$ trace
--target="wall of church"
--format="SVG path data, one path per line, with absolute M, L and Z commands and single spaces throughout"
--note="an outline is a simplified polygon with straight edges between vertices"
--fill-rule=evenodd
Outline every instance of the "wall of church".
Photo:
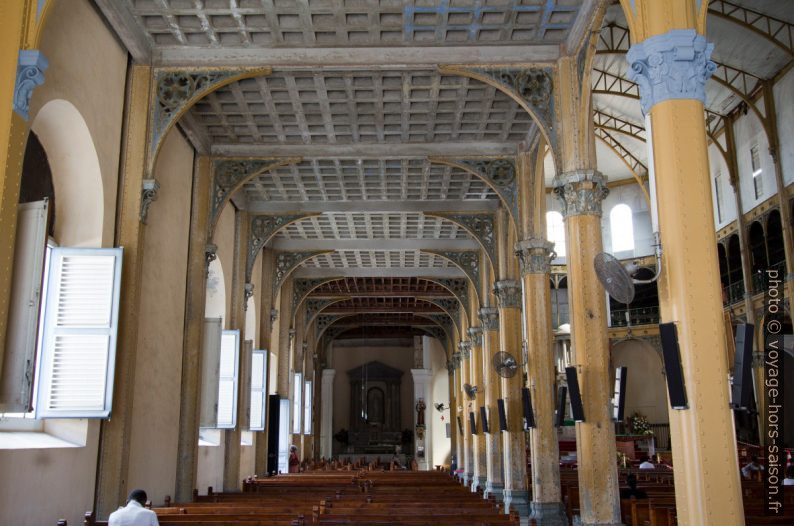
M 449 375 L 446 366 L 446 354 L 440 341 L 435 338 L 423 337 L 430 347 L 429 351 L 430 364 L 426 364 L 426 368 L 430 368 L 433 372 L 432 381 L 432 399 L 427 401 L 426 420 L 431 424 L 432 454 L 431 465 L 449 465 L 451 458 L 451 440 L 447 437 L 446 426 L 451 422 L 449 409 L 439 413 L 433 405 L 440 402 L 449 407 Z
M 88 129 L 100 165 L 104 206 L 101 246 L 113 246 L 117 181 L 127 62 L 127 53 L 118 44 L 88 0 L 62 0 L 54 4 L 42 37 L 40 49 L 49 61 L 45 83 L 34 91 L 30 109 L 30 123 L 34 122 L 39 110 L 47 103 L 61 98 L 77 108 Z M 84 513 L 93 507 L 100 421 L 55 421 L 44 424 L 44 430 L 56 434 L 67 427 L 72 435 L 77 434 L 84 445 L 70 448 L 0 449 L 0 506 L 4 523 L 26 526 L 53 524 L 60 517 L 73 524 L 82 523 Z M 79 232 L 65 231 L 60 233 L 64 240 L 79 238 Z M 29 501 L 31 495 L 42 495 L 35 506 L 19 506 Z
M 787 74 L 774 85 L 773 90 L 775 100 L 779 141 L 779 151 L 784 183 L 789 184 L 794 181 L 794 71 L 790 70 Z
M 413 413 L 413 381 L 410 370 L 413 366 L 413 340 L 395 341 L 338 340 L 334 342 L 333 348 L 332 367 L 337 371 L 334 380 L 333 433 L 338 432 L 341 428 L 350 429 L 351 416 L 350 411 L 351 390 L 347 371 L 353 369 L 371 361 L 378 361 L 386 365 L 403 371 L 402 382 L 400 390 L 401 400 L 401 429 L 412 428 L 414 424 Z
M 217 222 L 213 236 L 213 241 L 217 246 L 217 258 L 221 263 L 223 270 L 223 276 L 226 294 L 225 300 L 226 304 L 224 320 L 224 329 L 230 329 L 229 320 L 232 292 L 232 282 L 234 259 L 234 234 L 235 212 L 234 206 L 228 202 L 224 207 Z
M 107 28 L 102 18 L 96 13 L 89 0 L 61 0 L 54 2 L 42 37 L 40 49 L 50 63 L 45 73 L 45 82 L 34 91 L 30 106 L 31 123 L 35 120 L 36 114 L 47 102 L 58 99 L 66 100 L 75 106 L 85 121 L 91 134 L 99 161 L 103 186 L 104 209 L 102 246 L 112 246 L 114 237 L 115 212 L 127 65 L 127 53 Z
M 667 397 L 665 380 L 663 374 L 663 364 L 659 352 L 647 343 L 639 340 L 629 340 L 615 344 L 611 349 L 612 369 L 623 366 L 627 367 L 627 382 L 625 404 L 625 417 L 629 416 L 636 412 L 645 415 L 650 423 L 669 423 L 667 404 Z
M 144 240 L 144 263 L 142 268 L 138 350 L 136 360 L 133 414 L 130 441 L 130 469 L 127 489 L 144 488 L 154 504 L 162 503 L 165 495 L 173 495 L 175 484 L 181 379 L 186 277 L 191 204 L 190 199 L 193 169 L 193 148 L 178 131 L 174 129 L 166 138 L 159 155 L 155 169 L 155 177 L 160 183 L 159 198 L 150 206 Z

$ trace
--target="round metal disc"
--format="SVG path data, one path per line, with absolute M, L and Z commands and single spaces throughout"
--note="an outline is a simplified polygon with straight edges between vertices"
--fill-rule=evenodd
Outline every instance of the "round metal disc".
M 619 260 L 610 254 L 606 253 L 599 253 L 594 259 L 594 263 L 595 271 L 599 280 L 609 295 L 617 301 L 625 304 L 629 304 L 634 300 L 635 290 L 633 280 Z

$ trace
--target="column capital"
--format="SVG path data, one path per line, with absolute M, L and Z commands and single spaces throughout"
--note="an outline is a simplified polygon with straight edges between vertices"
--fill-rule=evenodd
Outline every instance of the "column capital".
M 553 249 L 555 244 L 543 238 L 531 238 L 520 241 L 516 243 L 514 249 L 519 260 L 522 275 L 533 274 L 546 274 L 550 273 L 551 263 L 556 257 L 556 254 Z
M 705 103 L 705 81 L 716 71 L 716 64 L 709 59 L 715 45 L 707 42 L 705 37 L 699 34 L 693 29 L 675 29 L 663 34 L 654 36 L 631 46 L 626 56 L 629 65 L 628 78 L 639 85 L 640 100 L 643 113 L 647 114 L 655 104 L 672 99 L 694 99 Z
M 454 352 L 452 355 L 451 359 L 451 363 L 452 363 L 454 369 L 458 369 L 459 368 L 461 364 L 462 356 L 460 352 Z
M 594 215 L 601 216 L 602 211 L 601 206 L 602 201 L 609 193 L 604 175 L 596 170 L 578 170 L 557 175 L 553 180 L 554 192 L 561 201 L 563 208 L 562 212 L 564 217 L 579 215 Z
M 499 312 L 497 308 L 491 307 L 484 307 L 479 310 L 479 317 L 484 331 L 498 331 L 499 327 Z
M 329 381 L 333 379 L 335 377 L 336 371 L 335 369 L 323 369 L 322 372 L 322 377 L 325 381 L 325 379 L 330 379 Z
M 44 83 L 45 80 L 44 73 L 48 66 L 48 61 L 44 55 L 38 50 L 20 50 L 19 54 L 12 105 L 15 112 L 27 121 L 29 117 L 29 110 L 30 102 L 34 88 Z
M 212 243 L 207 243 L 205 246 L 205 259 L 207 270 L 212 261 L 214 261 L 217 257 L 217 245 Z
M 494 286 L 494 293 L 496 296 L 500 308 L 521 308 L 521 285 L 518 281 L 512 280 L 503 280 L 495 283 Z
M 458 346 L 459 346 L 461 356 L 464 360 L 470 358 L 471 352 L 472 343 L 467 340 L 459 342 Z
M 156 200 L 159 192 L 160 186 L 159 182 L 153 178 L 150 178 L 142 180 L 140 218 L 141 223 L 146 224 L 148 215 L 149 208 L 152 202 Z
M 481 347 L 483 342 L 483 327 L 470 327 L 468 330 L 469 338 L 470 336 L 471 345 L 475 347 Z
M 243 304 L 243 308 L 246 312 L 248 309 L 248 301 L 254 294 L 254 284 L 249 282 L 244 284 Z

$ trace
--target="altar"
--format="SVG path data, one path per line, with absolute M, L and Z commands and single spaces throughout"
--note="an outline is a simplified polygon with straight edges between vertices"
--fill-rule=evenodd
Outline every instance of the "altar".
M 400 392 L 403 372 L 377 361 L 373 361 L 347 371 L 350 384 L 350 424 L 349 441 L 347 451 L 351 453 L 369 455 L 386 454 L 393 455 L 402 441 Z

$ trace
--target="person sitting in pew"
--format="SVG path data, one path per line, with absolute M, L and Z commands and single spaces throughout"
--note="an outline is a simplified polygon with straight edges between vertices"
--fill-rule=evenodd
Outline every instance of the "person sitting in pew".
M 634 498 L 639 499 L 644 499 L 648 498 L 647 493 L 643 490 L 637 488 L 637 480 L 636 476 L 632 473 L 630 473 L 627 478 L 628 489 L 622 489 L 620 493 L 621 500 L 622 499 Z
M 156 513 L 144 507 L 147 500 L 147 495 L 145 491 L 141 489 L 135 489 L 129 494 L 126 506 L 120 508 L 109 516 L 108 526 L 159 526 Z
M 297 453 L 297 446 L 291 445 L 289 449 L 288 468 L 289 473 L 300 473 L 300 460 Z
M 743 478 L 749 480 L 753 478 L 754 473 L 760 473 L 765 469 L 758 462 L 758 456 L 752 456 L 751 461 L 742 468 L 741 467 L 741 471 Z
M 783 485 L 789 485 L 794 486 L 794 464 L 787 466 L 786 471 L 786 476 L 783 481 Z
M 639 466 L 639 470 L 651 470 L 655 469 L 655 465 L 651 462 L 650 461 L 649 457 L 645 456 L 641 458 L 642 462 Z

